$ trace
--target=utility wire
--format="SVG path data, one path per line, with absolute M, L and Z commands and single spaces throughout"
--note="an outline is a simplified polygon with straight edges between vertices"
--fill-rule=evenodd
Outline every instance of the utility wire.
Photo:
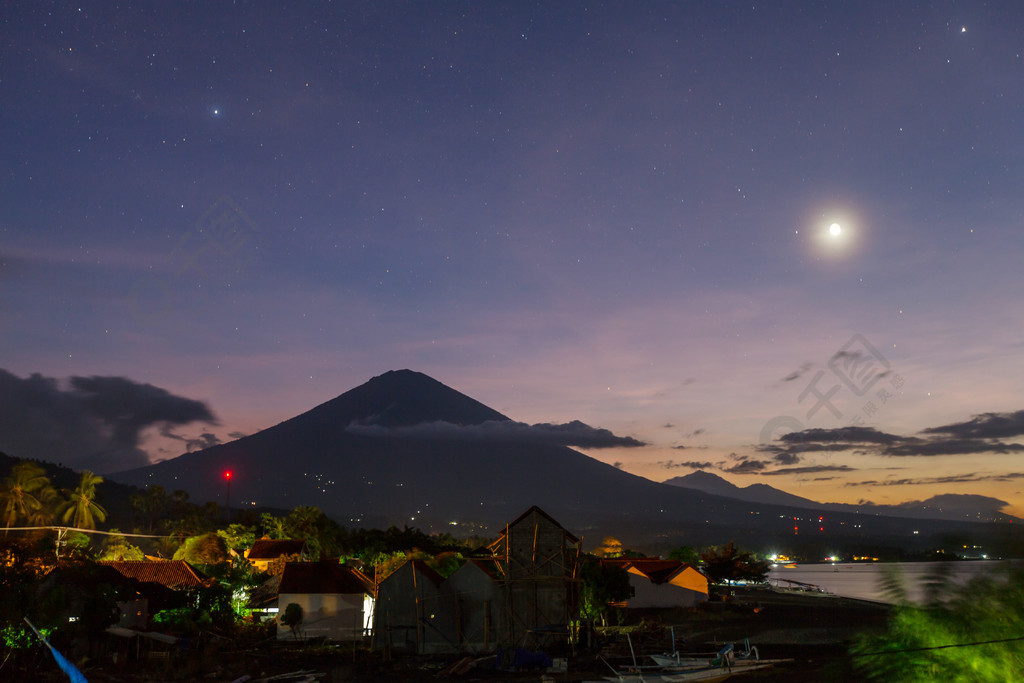
M 1020 636 L 1009 638 L 963 643 L 950 644 L 935 646 L 922 647 L 864 653 L 851 653 L 847 656 L 860 657 L 897 654 L 954 648 L 970 647 L 975 646 L 991 644 L 997 644 L 1024 640 L 1024 636 Z
M 96 534 L 116 536 L 147 538 L 167 538 L 169 535 L 157 535 L 115 532 L 71 527 L 57 526 L 35 526 L 33 527 L 15 527 L 5 528 L 6 531 L 37 530 L 42 530 L 73 531 L 90 534 Z

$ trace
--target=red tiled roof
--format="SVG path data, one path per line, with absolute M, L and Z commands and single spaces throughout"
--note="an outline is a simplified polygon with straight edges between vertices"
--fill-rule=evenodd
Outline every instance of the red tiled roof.
M 300 555 L 306 543 L 305 540 L 286 540 L 258 539 L 253 544 L 247 556 L 248 560 L 271 560 L 292 555 Z
M 373 582 L 356 569 L 349 568 L 335 561 L 323 562 L 288 562 L 280 579 L 279 594 L 346 594 L 361 593 L 374 594 Z
M 200 587 L 208 584 L 209 580 L 184 560 L 169 561 L 106 561 L 99 564 L 111 567 L 127 577 L 140 581 L 157 583 L 175 589 Z

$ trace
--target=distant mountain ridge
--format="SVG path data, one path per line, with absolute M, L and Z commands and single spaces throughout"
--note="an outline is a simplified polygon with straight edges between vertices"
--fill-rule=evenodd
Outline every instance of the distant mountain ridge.
M 158 484 L 169 490 L 185 489 L 194 501 L 227 501 L 225 470 L 232 470 L 230 499 L 234 507 L 290 508 L 315 505 L 346 526 L 414 526 L 425 530 L 487 535 L 535 504 L 581 536 L 621 534 L 637 542 L 703 544 L 791 535 L 798 506 L 755 503 L 654 482 L 621 470 L 564 445 L 564 435 L 624 439 L 576 421 L 561 425 L 523 425 L 422 373 L 402 369 L 380 375 L 312 409 L 255 434 L 138 469 L 109 475 L 110 479 L 140 486 Z M 827 534 L 907 537 L 921 525 L 891 518 L 875 518 L 867 525 L 860 515 L 833 514 Z
M 906 502 L 898 505 L 822 503 L 790 494 L 765 484 L 757 483 L 744 487 L 738 487 L 720 476 L 702 471 L 696 471 L 690 474 L 672 478 L 663 482 L 668 485 L 691 489 L 747 502 L 790 506 L 799 508 L 923 519 L 936 519 L 956 521 L 1001 522 L 1009 521 L 1018 522 L 1024 521 L 1000 511 L 1009 503 L 992 497 L 970 494 L 945 494 L 934 496 L 926 500 Z

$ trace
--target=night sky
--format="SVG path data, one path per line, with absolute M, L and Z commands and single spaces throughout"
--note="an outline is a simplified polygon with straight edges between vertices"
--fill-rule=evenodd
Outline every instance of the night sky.
M 417 369 L 525 424 L 584 422 L 646 445 L 585 449 L 589 455 L 658 481 L 704 468 L 740 485 L 761 482 L 820 501 L 896 503 L 948 492 L 993 495 L 1024 515 L 1024 306 L 1024 133 L 1024 9 L 1019 2 L 714 2 L 667 3 L 381 2 L 303 3 L 4 3 L 0 18 L 0 450 L 110 472 L 251 433 L 285 420 L 391 369 Z

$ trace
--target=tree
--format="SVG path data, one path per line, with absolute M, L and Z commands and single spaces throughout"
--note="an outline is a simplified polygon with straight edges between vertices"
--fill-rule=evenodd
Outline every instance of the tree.
M 275 540 L 283 540 L 287 538 L 286 533 L 286 522 L 285 518 L 275 516 L 270 513 L 262 513 L 261 518 L 261 524 L 266 535 Z
M 286 607 L 283 614 L 280 619 L 281 623 L 290 628 L 296 640 L 298 639 L 298 631 L 303 619 L 303 611 L 301 606 L 297 603 L 289 603 Z
M 34 463 L 25 461 L 14 465 L 9 476 L 5 478 L 0 488 L 0 501 L 6 530 L 15 525 L 19 519 L 29 523 L 44 521 L 49 513 L 49 505 L 56 498 L 56 492 L 42 467 Z
M 83 470 L 78 486 L 74 490 L 68 493 L 68 499 L 58 507 L 58 517 L 65 523 L 77 528 L 94 529 L 97 521 L 102 523 L 106 518 L 106 510 L 95 501 L 96 495 L 96 486 L 103 482 L 103 478 L 88 470 Z
M 230 549 L 250 549 L 255 541 L 255 531 L 254 527 L 236 523 L 228 524 L 227 529 L 219 529 L 216 533 L 224 539 L 226 546 Z
M 739 581 L 764 581 L 771 565 L 767 561 L 756 560 L 750 552 L 738 550 L 732 541 L 725 546 L 719 546 L 713 547 L 701 553 L 700 558 L 703 564 L 701 569 L 711 582 L 716 583 Z
M 697 565 L 700 561 L 700 556 L 696 549 L 691 546 L 681 546 L 669 552 L 668 559 L 678 560 L 691 565 Z
M 188 538 L 174 554 L 173 559 L 178 560 L 184 560 L 193 564 L 206 565 L 214 565 L 228 560 L 228 554 L 224 539 L 214 532 Z
M 598 557 L 611 558 L 617 558 L 622 556 L 623 552 L 623 546 L 620 540 L 610 535 L 603 538 L 602 545 L 594 550 L 594 555 Z
M 170 498 L 162 486 L 156 485 L 151 485 L 143 492 L 130 497 L 129 502 L 133 510 L 147 525 L 148 531 L 152 534 L 155 522 L 166 514 L 170 502 Z
M 151 550 L 159 557 L 165 559 L 171 559 L 181 544 L 178 539 L 172 536 L 162 537 L 151 543 Z
M 122 535 L 111 535 L 105 543 L 103 550 L 97 559 L 101 561 L 117 561 L 121 560 L 134 561 L 140 561 L 145 559 L 145 555 L 139 547 L 128 542 L 127 538 Z M 111 532 L 117 532 L 119 529 L 111 529 Z
M 897 603 L 886 632 L 863 634 L 851 649 L 855 663 L 866 679 L 904 682 L 967 681 L 983 683 L 1019 680 L 1024 667 L 1024 642 L 1019 638 L 1024 631 L 1024 569 L 1007 564 L 972 580 L 963 586 L 955 585 L 948 574 L 935 573 L 927 581 L 926 600 L 921 606 L 909 603 L 899 575 L 887 578 L 886 594 Z
M 630 588 L 629 575 L 623 567 L 603 565 L 597 558 L 587 556 L 581 563 L 579 568 L 580 588 L 580 615 L 592 622 L 598 619 L 603 620 L 610 603 L 626 600 L 630 597 Z

